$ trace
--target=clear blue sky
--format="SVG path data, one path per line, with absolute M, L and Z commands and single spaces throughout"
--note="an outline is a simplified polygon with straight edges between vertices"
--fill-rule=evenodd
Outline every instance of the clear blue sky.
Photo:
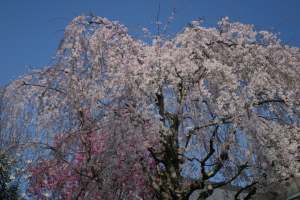
M 73 13 L 79 15 L 92 12 L 95 15 L 108 18 L 110 20 L 119 21 L 126 25 L 132 25 L 136 23 L 156 32 L 155 24 L 151 23 L 157 15 L 158 5 L 160 2 L 160 21 L 166 23 L 173 10 L 174 3 L 177 3 L 176 8 L 189 7 L 178 12 L 171 26 L 170 32 L 178 32 L 189 22 L 196 20 L 198 16 L 217 21 L 225 14 L 234 21 L 250 24 L 261 25 L 267 25 L 265 26 L 258 26 L 262 29 L 269 29 L 267 26 L 271 27 L 275 27 L 283 21 L 295 17 L 300 17 L 300 0 L 159 0 L 50 0 L 0 0 L 0 65 L 1 69 L 0 78 L 0 87 L 8 84 L 13 77 L 27 73 L 23 66 L 28 64 L 34 68 L 41 68 L 49 65 L 51 58 L 55 53 L 60 40 L 62 38 L 64 29 L 75 16 Z M 300 18 L 287 22 L 279 27 L 278 31 L 281 32 L 282 44 L 296 36 L 300 36 Z M 300 37 L 290 41 L 289 45 L 300 47 Z

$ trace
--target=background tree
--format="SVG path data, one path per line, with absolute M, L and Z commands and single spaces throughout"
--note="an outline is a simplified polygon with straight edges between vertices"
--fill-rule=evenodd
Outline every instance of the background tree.
M 204 199 L 210 196 L 216 188 L 229 184 L 242 186 L 235 199 L 250 199 L 255 193 L 257 188 L 266 188 L 271 185 L 299 175 L 298 149 L 299 131 L 299 49 L 280 44 L 276 34 L 266 31 L 257 31 L 254 26 L 230 22 L 228 18 L 222 18 L 217 27 L 207 28 L 199 26 L 200 21 L 195 21 L 174 37 L 160 35 L 154 36 L 151 45 L 139 40 L 135 40 L 130 36 L 126 27 L 106 19 L 89 15 L 83 15 L 74 19 L 68 27 L 59 47 L 54 64 L 41 70 L 34 70 L 9 86 L 11 93 L 6 97 L 15 101 L 17 113 L 26 110 L 32 118 L 28 126 L 34 127 L 35 140 L 50 150 L 56 161 L 52 162 L 53 158 L 34 164 L 31 191 L 37 190 L 42 186 L 37 184 L 45 177 L 59 182 L 51 172 L 59 169 L 59 163 L 63 163 L 63 171 L 72 170 L 77 180 L 62 188 L 57 184 L 48 188 L 47 195 L 54 195 L 56 191 L 66 189 L 65 194 L 76 194 L 78 199 L 88 194 L 86 183 L 96 183 L 94 189 L 99 191 L 106 198 L 110 189 L 115 191 L 113 185 L 106 184 L 106 190 L 96 180 L 112 181 L 118 175 L 121 179 L 121 186 L 127 184 L 124 178 L 130 173 L 134 166 L 141 165 L 145 174 L 141 176 L 147 183 L 142 187 L 154 192 L 156 199 L 187 199 L 196 190 L 201 190 L 199 199 Z M 122 193 L 122 199 L 139 198 L 139 187 L 128 187 L 132 192 Z M 103 141 L 106 146 L 92 156 L 92 148 Z M 79 161 L 88 170 L 87 175 L 78 169 Z M 106 172 L 93 174 L 93 168 L 111 170 Z M 87 142 L 89 137 L 100 141 L 95 144 Z M 246 197 L 239 195 L 243 189 L 247 189 Z M 56 168 L 49 165 L 49 161 L 56 164 Z M 69 190 L 72 185 L 77 191 Z M 49 168 L 40 170 L 46 164 Z M 64 195 L 66 199 L 75 197 Z M 33 193 L 38 199 L 40 194 Z
M 47 199 L 50 195 L 54 198 L 65 199 L 135 199 L 138 197 L 144 199 L 151 199 L 153 192 L 149 188 L 149 184 L 138 161 L 130 160 L 128 154 L 133 153 L 132 144 L 127 142 L 121 143 L 115 140 L 113 131 L 106 132 L 99 122 L 92 125 L 86 114 L 84 118 L 82 113 L 79 132 L 73 132 L 57 134 L 54 135 L 54 141 L 53 145 L 48 147 L 51 151 L 47 157 L 43 157 L 38 160 L 36 165 L 31 167 L 30 171 L 32 175 L 29 190 L 33 198 L 42 199 Z
M 14 179 L 16 179 L 14 169 L 14 160 L 7 159 L 6 155 L 0 154 L 0 199 L 7 200 L 15 200 L 19 199 L 20 195 L 18 189 L 19 191 L 19 181 L 15 181 Z

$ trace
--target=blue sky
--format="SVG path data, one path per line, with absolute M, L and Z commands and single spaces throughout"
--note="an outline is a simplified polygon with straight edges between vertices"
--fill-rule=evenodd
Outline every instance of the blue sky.
M 157 15 L 159 2 L 160 4 L 160 20 L 165 24 L 173 11 L 173 7 L 176 2 L 176 9 L 187 7 L 178 12 L 168 32 L 178 32 L 189 22 L 196 20 L 198 16 L 217 21 L 224 15 L 235 21 L 248 24 L 263 25 L 258 28 L 267 30 L 271 27 L 275 27 L 282 22 L 291 18 L 300 17 L 300 0 L 68 0 L 0 0 L 0 24 L 1 28 L 0 47 L 0 65 L 1 69 L 0 78 L 0 87 L 8 84 L 13 78 L 26 73 L 24 66 L 29 65 L 34 68 L 41 68 L 49 65 L 52 57 L 55 53 L 60 40 L 62 38 L 64 29 L 76 15 L 80 15 L 84 13 L 92 13 L 99 16 L 108 18 L 110 20 L 118 21 L 130 27 L 136 23 L 141 25 L 156 33 L 156 28 L 154 22 Z M 281 33 L 280 37 L 284 43 L 295 37 L 300 35 L 300 18 L 286 22 L 276 30 Z M 300 36 L 287 44 L 291 46 L 300 47 Z

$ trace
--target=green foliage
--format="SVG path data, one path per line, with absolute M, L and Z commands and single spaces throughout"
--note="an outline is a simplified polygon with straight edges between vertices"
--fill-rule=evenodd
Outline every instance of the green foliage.
M 3 200 L 15 200 L 19 199 L 20 196 L 18 192 L 19 184 L 18 180 L 15 179 L 14 168 L 16 163 L 15 162 L 13 159 L 8 159 L 7 156 L 6 156 L 0 152 L 0 199 Z

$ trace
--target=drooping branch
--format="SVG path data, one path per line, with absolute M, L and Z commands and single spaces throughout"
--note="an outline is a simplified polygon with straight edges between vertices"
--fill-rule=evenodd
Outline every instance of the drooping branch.
M 54 90 L 60 93 L 65 93 L 60 90 L 59 89 L 44 85 L 37 84 L 33 84 L 27 83 L 23 81 L 22 84 L 22 85 L 29 86 L 41 87 L 46 88 L 53 90 Z

